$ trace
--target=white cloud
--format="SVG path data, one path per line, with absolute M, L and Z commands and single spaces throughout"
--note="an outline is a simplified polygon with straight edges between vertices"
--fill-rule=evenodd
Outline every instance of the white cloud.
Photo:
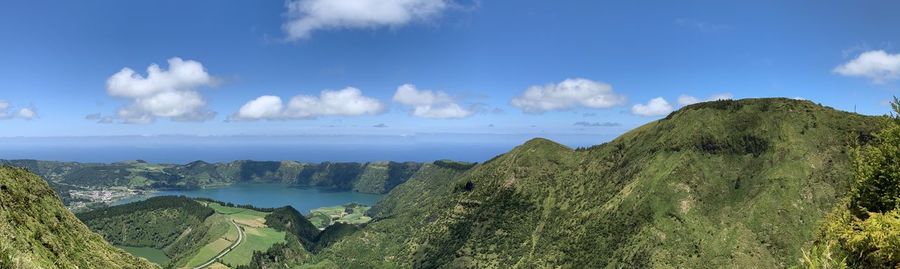
M 21 119 L 30 120 L 35 119 L 39 116 L 38 115 L 34 109 L 30 108 L 20 108 L 16 113 L 16 117 Z
M 646 104 L 636 104 L 631 108 L 631 112 L 636 115 L 645 116 L 660 116 L 665 115 L 673 111 L 673 107 L 662 97 L 658 97 L 653 99 L 652 99 Z
M 570 109 L 576 107 L 599 108 L 608 108 L 614 106 L 623 104 L 626 100 L 625 96 L 614 92 L 611 85 L 586 79 L 579 78 L 567 79 L 557 84 L 549 84 L 541 86 L 531 86 L 520 96 L 511 100 L 512 105 L 517 107 L 528 113 L 541 113 L 546 111 Z
M 453 100 L 449 95 L 442 91 L 418 90 L 415 85 L 409 84 L 404 84 L 398 87 L 393 97 L 393 101 L 405 105 L 414 106 L 410 114 L 417 117 L 446 119 L 455 118 L 464 118 L 470 116 L 475 112 L 471 109 L 467 109 L 462 107 Z
M 24 107 L 14 108 L 9 102 L 4 100 L 0 100 L 0 120 L 17 118 L 18 119 L 30 120 L 38 118 L 39 116 L 34 107 Z
M 239 110 L 237 114 L 238 117 L 246 119 L 260 119 L 267 118 L 272 119 L 277 118 L 281 118 L 283 114 L 283 103 L 281 98 L 277 96 L 271 96 L 267 95 L 265 96 L 261 96 L 243 105 Z
M 702 102 L 712 101 L 723 100 L 733 99 L 733 94 L 725 92 L 727 93 L 717 93 L 710 96 L 705 99 L 700 99 L 696 97 L 682 94 L 678 98 L 678 104 L 683 106 L 697 103 Z
M 309 119 L 321 116 L 348 116 L 371 115 L 383 113 L 386 109 L 385 105 L 376 99 L 364 96 L 358 88 L 348 87 L 341 90 L 322 90 L 319 96 L 299 95 L 292 98 L 285 106 L 281 98 L 276 96 L 261 96 L 244 104 L 237 113 L 230 117 L 231 120 L 258 120 L 262 119 L 273 120 L 302 119 Z
M 6 119 L 10 117 L 9 111 L 10 105 L 7 101 L 3 100 L 0 100 L 0 119 Z
M 358 29 L 382 27 L 399 27 L 414 21 L 422 21 L 436 16 L 449 7 L 448 0 L 290 0 L 285 3 L 288 10 L 286 14 L 287 20 L 282 26 L 287 35 L 287 40 L 295 40 L 309 38 L 313 31 L 323 29 Z
M 697 103 L 701 102 L 701 100 L 693 96 L 685 95 L 680 95 L 678 98 L 678 103 L 683 106 Z
M 154 63 L 147 68 L 147 76 L 145 77 L 129 68 L 124 68 L 107 79 L 107 92 L 110 96 L 125 98 L 132 102 L 128 105 L 124 106 L 117 111 L 117 116 L 127 123 L 150 123 L 160 116 L 180 121 L 201 121 L 210 119 L 216 115 L 207 109 L 205 99 L 197 90 L 202 87 L 214 86 L 214 79 L 206 71 L 202 64 L 198 62 L 175 57 L 168 60 L 169 70 L 164 70 Z
M 844 76 L 863 77 L 870 79 L 873 83 L 880 84 L 890 80 L 894 80 L 900 78 L 900 54 L 889 54 L 882 50 L 875 50 L 862 53 L 856 58 L 846 63 L 834 68 L 833 72 Z

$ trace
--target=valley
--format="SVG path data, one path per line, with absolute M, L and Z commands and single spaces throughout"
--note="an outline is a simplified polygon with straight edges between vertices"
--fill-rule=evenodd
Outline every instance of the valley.
M 352 192 L 361 194 L 352 200 L 321 204 L 314 207 L 331 206 L 354 201 L 371 204 L 378 195 L 386 193 L 396 186 L 404 182 L 421 167 L 421 163 L 405 162 L 333 163 L 328 162 L 315 164 L 290 161 L 238 161 L 226 163 L 209 163 L 198 161 L 183 165 L 167 164 L 153 164 L 138 160 L 106 164 L 28 160 L 0 160 L 0 164 L 5 164 L 26 168 L 44 178 L 60 196 L 66 206 L 74 211 L 82 211 L 140 200 L 159 195 L 169 195 L 232 196 L 253 189 L 245 187 L 256 183 L 273 184 L 294 189 L 315 189 L 320 193 Z M 289 204 L 284 198 L 268 206 L 279 206 Z M 311 192 L 301 194 L 297 191 L 300 196 L 314 195 L 324 197 Z M 228 192 L 235 185 L 236 191 Z M 329 202 L 331 199 L 317 199 Z M 254 198 L 255 204 L 260 201 Z
M 891 247 L 897 213 L 893 201 L 879 198 L 883 191 L 897 191 L 892 187 L 871 187 L 859 177 L 896 166 L 894 150 L 899 121 L 844 112 L 805 101 L 776 98 L 714 101 L 687 106 L 662 119 L 631 131 L 610 142 L 586 148 L 571 148 L 539 137 L 480 164 L 444 160 L 420 164 L 384 196 L 371 200 L 371 204 L 327 199 L 326 204 L 293 206 L 290 201 L 300 197 L 296 192 L 330 194 L 290 184 L 258 184 L 230 183 L 225 187 L 178 191 L 199 191 L 187 196 L 160 195 L 164 190 L 136 201 L 77 213 L 77 218 L 104 240 L 166 268 L 478 268 L 554 267 L 575 268 L 587 264 L 616 268 L 672 267 L 677 268 L 784 268 L 821 262 L 868 265 L 894 264 L 894 255 L 868 241 Z M 854 152 L 862 144 L 865 155 L 881 158 L 861 164 Z M 271 199 L 285 191 L 287 199 Z M 875 167 L 859 173 L 860 165 Z M 873 256 L 853 256 L 849 253 L 868 253 Z M 106 177 L 113 182 L 122 182 L 120 178 Z M 356 183 L 371 181 L 357 177 Z

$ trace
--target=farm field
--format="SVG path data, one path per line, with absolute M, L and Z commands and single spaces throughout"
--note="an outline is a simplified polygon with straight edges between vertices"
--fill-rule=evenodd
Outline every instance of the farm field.
M 315 226 L 321 230 L 334 223 L 338 222 L 350 224 L 361 224 L 369 222 L 372 219 L 364 214 L 371 207 L 353 203 L 344 205 L 328 207 L 324 207 L 313 209 L 307 217 Z
M 193 268 L 204 264 L 232 246 L 238 240 L 239 234 L 238 227 L 243 231 L 244 237 L 237 245 L 214 263 L 207 268 L 226 268 L 233 266 L 249 264 L 254 251 L 264 251 L 273 245 L 285 241 L 285 233 L 266 226 L 265 218 L 269 213 L 250 209 L 225 206 L 217 203 L 198 201 L 215 211 L 213 218 L 220 216 L 221 220 L 216 222 L 217 229 L 228 229 L 221 236 L 201 248 L 194 257 L 192 257 L 186 265 L 187 268 Z

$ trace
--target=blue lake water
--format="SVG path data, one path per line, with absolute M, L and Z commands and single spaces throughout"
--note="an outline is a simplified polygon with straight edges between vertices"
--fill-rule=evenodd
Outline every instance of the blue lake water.
M 224 187 L 193 190 L 165 191 L 158 191 L 148 195 L 138 196 L 116 201 L 113 205 L 123 204 L 143 200 L 155 196 L 174 195 L 201 198 L 207 198 L 237 204 L 248 204 L 258 207 L 268 208 L 280 207 L 290 205 L 305 215 L 312 209 L 322 207 L 340 205 L 353 202 L 372 206 L 380 199 L 381 195 L 352 192 L 338 192 L 314 188 L 299 187 L 282 184 L 235 184 Z

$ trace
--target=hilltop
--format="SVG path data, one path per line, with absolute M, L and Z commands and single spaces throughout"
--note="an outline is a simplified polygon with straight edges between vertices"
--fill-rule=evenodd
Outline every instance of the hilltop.
M 156 268 L 156 266 L 143 259 L 137 258 L 110 245 L 100 236 L 92 232 L 64 207 L 59 198 L 42 179 L 24 169 L 0 165 L 0 239 L 0 268 Z
M 399 266 L 421 268 L 452 267 L 500 268 L 521 267 L 576 267 L 590 263 L 599 267 L 754 268 L 786 267 L 798 263 L 802 248 L 811 245 L 817 225 L 848 191 L 851 185 L 850 147 L 867 141 L 883 124 L 882 119 L 834 110 L 808 101 L 785 99 L 751 99 L 708 102 L 687 106 L 666 117 L 633 130 L 608 143 L 583 149 L 572 149 L 545 139 L 534 139 L 498 157 L 459 173 L 435 169 L 433 176 L 415 176 L 393 190 L 370 211 L 374 221 L 303 262 L 313 264 L 335 264 L 341 267 Z

